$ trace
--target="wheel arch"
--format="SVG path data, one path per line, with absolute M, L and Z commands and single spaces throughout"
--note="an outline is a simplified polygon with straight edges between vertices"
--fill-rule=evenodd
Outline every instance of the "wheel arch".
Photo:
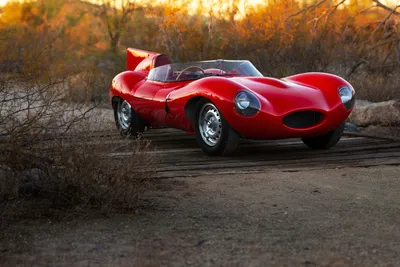
M 202 99 L 206 99 L 210 101 L 216 105 L 219 109 L 231 102 L 232 102 L 236 94 L 241 90 L 250 90 L 242 85 L 236 82 L 220 77 L 209 77 L 207 78 L 201 79 L 194 82 L 189 85 L 184 89 L 175 91 L 170 94 L 170 100 L 167 100 L 167 105 L 173 105 L 176 103 L 183 102 L 185 115 L 188 117 L 189 121 L 193 122 L 194 114 L 196 105 L 198 101 Z
M 208 77 L 193 82 L 181 89 L 173 91 L 169 94 L 166 100 L 166 108 L 171 116 L 180 121 L 183 115 L 191 126 L 186 128 L 194 128 L 196 117 L 196 105 L 201 99 L 205 99 L 213 103 L 228 122 L 229 124 L 233 124 L 232 112 L 234 112 L 234 106 L 233 101 L 238 92 L 242 90 L 251 90 L 240 83 L 221 77 Z
M 184 107 L 184 111 L 186 116 L 190 122 L 193 126 L 195 125 L 196 115 L 196 108 L 197 104 L 200 100 L 204 99 L 208 100 L 212 102 L 211 100 L 203 96 L 194 96 L 188 100 Z
M 111 97 L 111 104 L 113 109 L 114 109 L 116 108 L 118 103 L 122 98 L 118 95 L 115 95 Z

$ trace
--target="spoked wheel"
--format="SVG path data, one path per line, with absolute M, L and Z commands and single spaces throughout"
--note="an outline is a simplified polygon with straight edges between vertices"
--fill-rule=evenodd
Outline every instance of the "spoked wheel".
M 126 136 L 130 136 L 137 137 L 138 134 L 143 132 L 145 127 L 144 122 L 134 110 L 133 110 L 128 102 L 122 99 L 121 98 L 114 107 L 114 115 L 117 127 L 121 135 Z
M 234 131 L 213 103 L 205 99 L 198 101 L 197 106 L 197 115 L 195 129 L 197 142 L 204 152 L 209 155 L 230 155 L 235 151 L 240 139 L 239 135 Z
M 315 137 L 306 137 L 302 138 L 302 141 L 309 147 L 313 149 L 327 149 L 336 145 L 339 141 L 343 133 L 345 123 L 343 122 L 340 126 L 324 135 Z
M 221 117 L 216 107 L 212 103 L 207 103 L 201 108 L 199 116 L 199 128 L 201 136 L 203 140 L 207 145 L 212 147 L 216 145 L 219 141 L 221 137 L 222 129 Z

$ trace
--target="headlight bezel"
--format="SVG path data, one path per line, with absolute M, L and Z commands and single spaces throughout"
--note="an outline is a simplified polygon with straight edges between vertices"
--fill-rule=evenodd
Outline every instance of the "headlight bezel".
M 340 87 L 339 86 L 338 93 L 339 97 L 342 103 L 347 110 L 348 110 L 354 107 L 355 99 L 355 91 L 351 86 L 345 85 Z
M 261 107 L 261 104 L 257 96 L 251 92 L 242 90 L 238 92 L 237 93 L 233 101 L 234 105 L 234 107 L 237 113 L 243 116 L 249 117 L 253 116 L 257 114 Z M 248 104 L 243 105 L 243 103 L 247 100 L 244 98 L 247 98 Z

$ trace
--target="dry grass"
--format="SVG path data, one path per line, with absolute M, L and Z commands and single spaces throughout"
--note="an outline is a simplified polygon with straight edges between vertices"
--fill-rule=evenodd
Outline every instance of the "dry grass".
M 69 76 L 66 80 L 65 88 L 68 92 L 68 101 L 78 102 L 95 103 L 108 102 L 108 87 L 112 78 L 108 77 L 99 71 L 95 68 L 90 68 L 78 72 L 78 73 Z
M 351 82 L 356 91 L 358 99 L 369 100 L 375 102 L 388 101 L 394 99 L 400 99 L 400 78 L 397 73 L 387 73 L 383 72 L 369 73 L 365 71 L 352 76 Z
M 387 127 L 395 127 L 400 125 L 400 103 L 393 100 L 384 102 L 374 103 L 371 102 L 358 100 L 356 104 L 355 108 L 349 116 L 349 120 L 359 126 L 364 127 L 372 125 Z
M 0 178 L 0 216 L 2 220 L 19 218 L 22 213 L 26 218 L 26 206 L 30 208 L 29 214 L 35 217 L 61 210 L 85 210 L 93 208 L 108 211 L 115 209 L 131 209 L 136 207 L 138 198 L 152 174 L 152 167 L 156 160 L 152 154 L 148 153 L 148 143 L 140 140 L 123 140 L 118 136 L 108 138 L 91 136 L 91 132 L 75 132 L 61 137 L 53 136 L 59 139 L 36 142 L 32 146 L 10 149 L 3 146 L 9 147 L 10 143 L 2 143 L 2 150 Z M 131 154 L 114 160 L 109 154 L 117 151 L 123 147 L 129 147 Z M 116 143 L 122 142 L 122 146 L 116 147 Z

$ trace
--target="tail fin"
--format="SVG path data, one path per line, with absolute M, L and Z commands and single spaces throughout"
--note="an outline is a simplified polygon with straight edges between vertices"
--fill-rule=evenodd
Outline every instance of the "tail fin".
M 127 51 L 127 57 L 126 66 L 127 70 L 129 70 L 134 71 L 141 62 L 145 59 L 149 57 L 157 55 L 157 53 L 147 51 L 133 48 L 128 48 Z

